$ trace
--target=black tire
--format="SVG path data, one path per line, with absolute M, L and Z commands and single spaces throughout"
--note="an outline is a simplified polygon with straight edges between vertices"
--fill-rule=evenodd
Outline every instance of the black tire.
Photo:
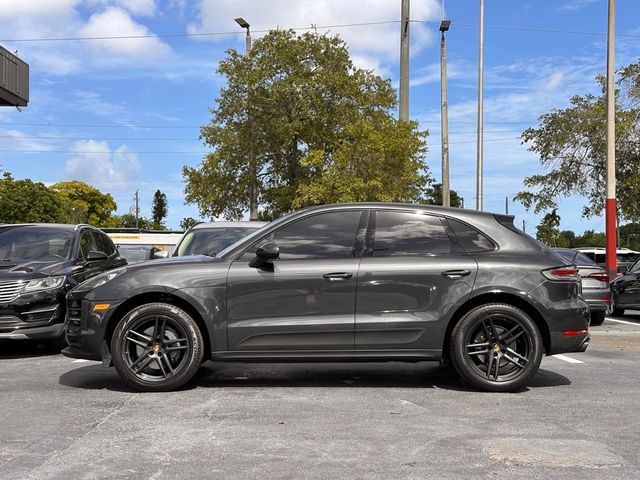
M 453 365 L 462 378 L 472 386 L 486 391 L 499 392 L 518 390 L 525 386 L 538 370 L 543 354 L 543 342 L 539 331 L 535 323 L 525 312 L 511 305 L 495 303 L 476 307 L 463 316 L 452 332 L 450 348 Z
M 140 391 L 169 391 L 177 389 L 189 381 L 196 373 L 204 357 L 204 344 L 202 333 L 193 318 L 183 310 L 173 305 L 165 303 L 151 303 L 136 307 L 124 316 L 117 325 L 111 341 L 111 352 L 114 366 L 123 380 Z
M 590 315 L 590 325 L 593 326 L 597 326 L 602 325 L 605 319 L 606 313 L 605 311 L 592 311 Z
M 626 309 L 614 307 L 612 310 L 612 316 L 620 317 L 624 316 L 625 310 Z

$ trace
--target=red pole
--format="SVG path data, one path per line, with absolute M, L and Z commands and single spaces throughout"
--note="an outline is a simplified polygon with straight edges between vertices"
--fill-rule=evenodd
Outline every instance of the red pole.
M 608 26 L 607 49 L 607 85 L 606 89 L 607 101 L 607 149 L 606 190 L 607 196 L 605 209 L 606 215 L 606 269 L 610 279 L 616 278 L 617 270 L 617 258 L 616 253 L 617 241 L 617 219 L 615 163 L 615 88 L 614 84 L 615 66 L 614 56 L 615 50 L 614 46 L 615 38 L 615 0 L 608 0 Z

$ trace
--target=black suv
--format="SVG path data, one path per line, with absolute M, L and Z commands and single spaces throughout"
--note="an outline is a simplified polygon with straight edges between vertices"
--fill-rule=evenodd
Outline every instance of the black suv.
M 466 381 L 479 388 L 496 391 L 514 390 L 525 386 L 538 369 L 543 354 L 584 351 L 589 343 L 589 308 L 581 296 L 577 268 L 513 226 L 513 217 L 459 209 L 405 204 L 362 203 L 313 207 L 286 215 L 217 253 L 215 258 L 203 256 L 181 257 L 133 265 L 94 278 L 68 292 L 67 357 L 101 360 L 106 365 L 113 363 L 122 378 L 138 389 L 158 391 L 176 389 L 192 378 L 204 359 L 239 361 L 449 361 Z
M 95 275 L 126 264 L 126 260 L 121 258 L 111 239 L 97 228 L 86 225 L 38 224 L 0 225 L 0 339 L 47 339 L 58 345 L 62 345 L 65 311 L 64 296 L 71 288 Z

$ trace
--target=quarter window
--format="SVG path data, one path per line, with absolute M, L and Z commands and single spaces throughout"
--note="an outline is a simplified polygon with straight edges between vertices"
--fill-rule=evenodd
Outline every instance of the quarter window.
M 371 254 L 375 256 L 385 256 L 437 254 L 446 254 L 451 253 L 451 244 L 448 234 L 439 217 L 406 212 L 378 211 L 376 215 L 375 228 L 375 237 Z
M 457 241 L 463 248 L 466 253 L 474 253 L 494 250 L 495 248 L 494 244 L 485 236 L 473 228 L 461 222 L 450 219 L 448 221 L 456 236 Z

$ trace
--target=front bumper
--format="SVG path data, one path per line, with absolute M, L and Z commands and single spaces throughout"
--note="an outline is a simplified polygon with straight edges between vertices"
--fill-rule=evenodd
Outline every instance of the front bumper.
M 63 334 L 64 306 L 55 295 L 39 296 L 32 295 L 26 299 L 19 297 L 8 304 L 0 305 L 0 339 L 49 339 L 58 338 Z

